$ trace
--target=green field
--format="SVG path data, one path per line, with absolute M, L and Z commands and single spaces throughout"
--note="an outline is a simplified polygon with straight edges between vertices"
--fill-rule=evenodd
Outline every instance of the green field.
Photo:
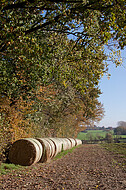
M 110 133 L 113 134 L 113 138 L 117 138 L 115 137 L 121 138 L 119 137 L 124 138 L 126 138 L 126 135 L 117 135 L 119 136 L 115 135 L 114 136 L 114 131 L 112 130 L 108 131 L 102 130 L 87 130 L 86 133 L 82 132 L 79 133 L 77 137 L 78 139 L 83 140 L 91 140 L 89 139 L 95 140 L 100 138 L 98 137 L 103 138 L 105 138 L 106 134 L 106 133 Z

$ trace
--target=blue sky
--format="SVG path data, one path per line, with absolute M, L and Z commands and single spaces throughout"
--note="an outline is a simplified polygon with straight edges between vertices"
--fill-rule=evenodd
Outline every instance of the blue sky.
M 110 80 L 107 79 L 107 76 L 105 76 L 101 79 L 100 84 L 100 88 L 102 92 L 102 94 L 99 99 L 103 104 L 104 106 L 105 111 L 105 115 L 104 117 L 97 125 L 101 127 L 102 126 L 109 127 L 107 126 L 117 127 L 117 122 L 120 121 L 126 121 L 126 48 L 124 51 L 122 51 L 123 62 L 123 66 L 116 67 L 112 62 L 109 67 L 109 72 L 111 75 Z

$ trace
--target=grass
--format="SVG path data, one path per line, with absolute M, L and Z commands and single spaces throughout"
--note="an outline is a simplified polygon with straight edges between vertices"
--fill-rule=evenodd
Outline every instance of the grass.
M 70 149 L 66 150 L 62 150 L 62 152 L 58 153 L 54 158 L 54 160 L 60 159 L 61 158 L 69 153 L 72 153 L 74 150 L 75 149 L 81 146 L 81 145 L 77 146 L 76 146 Z
M 86 133 L 82 132 L 79 133 L 77 137 L 78 139 L 83 140 L 90 140 L 91 137 L 93 141 L 94 140 L 99 138 L 97 137 L 105 138 L 106 134 L 106 133 L 110 133 L 114 135 L 113 136 L 113 138 L 117 138 L 115 137 L 121 138 L 119 137 L 124 138 L 126 138 L 126 135 L 117 135 L 119 136 L 113 134 L 115 132 L 113 132 L 113 130 L 108 131 L 102 130 L 88 130 Z
M 109 143 L 111 144 L 104 143 L 106 144 L 101 144 L 102 148 L 103 147 L 109 151 L 113 152 L 115 154 L 119 154 L 125 158 L 126 158 L 126 143 Z
M 81 132 L 80 132 L 77 137 L 77 138 L 81 140 L 89 140 L 90 138 L 91 136 L 93 140 L 99 137 L 99 136 L 103 138 L 105 138 L 106 134 L 107 132 L 108 134 L 108 131 L 100 130 L 90 130 L 85 133 Z M 113 131 L 109 131 L 112 133 L 113 133 Z
M 22 166 L 13 164 L 1 163 L 0 166 L 0 175 L 7 174 L 9 172 L 11 172 L 15 170 L 19 170 L 25 168 Z
M 114 137 L 122 138 L 126 138 L 126 135 L 114 135 Z

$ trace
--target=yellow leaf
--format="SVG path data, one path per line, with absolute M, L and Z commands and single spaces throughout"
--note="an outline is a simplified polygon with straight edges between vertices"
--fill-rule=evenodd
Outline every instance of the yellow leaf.
M 66 88 L 67 84 L 66 86 L 66 81 L 64 79 L 63 84 Z

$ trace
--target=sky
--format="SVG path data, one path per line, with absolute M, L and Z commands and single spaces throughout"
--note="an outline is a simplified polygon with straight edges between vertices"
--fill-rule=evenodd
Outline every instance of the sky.
M 103 77 L 100 82 L 100 88 L 102 92 L 102 94 L 99 99 L 99 101 L 103 104 L 105 112 L 105 115 L 103 119 L 98 123 L 96 123 L 96 125 L 102 127 L 102 126 L 107 127 L 111 126 L 112 127 L 117 127 L 118 125 L 118 121 L 126 121 L 126 49 L 122 51 L 123 65 L 123 66 L 116 67 L 112 62 L 109 67 L 109 72 L 111 75 L 110 79 L 108 81 L 107 76 L 105 76 Z

